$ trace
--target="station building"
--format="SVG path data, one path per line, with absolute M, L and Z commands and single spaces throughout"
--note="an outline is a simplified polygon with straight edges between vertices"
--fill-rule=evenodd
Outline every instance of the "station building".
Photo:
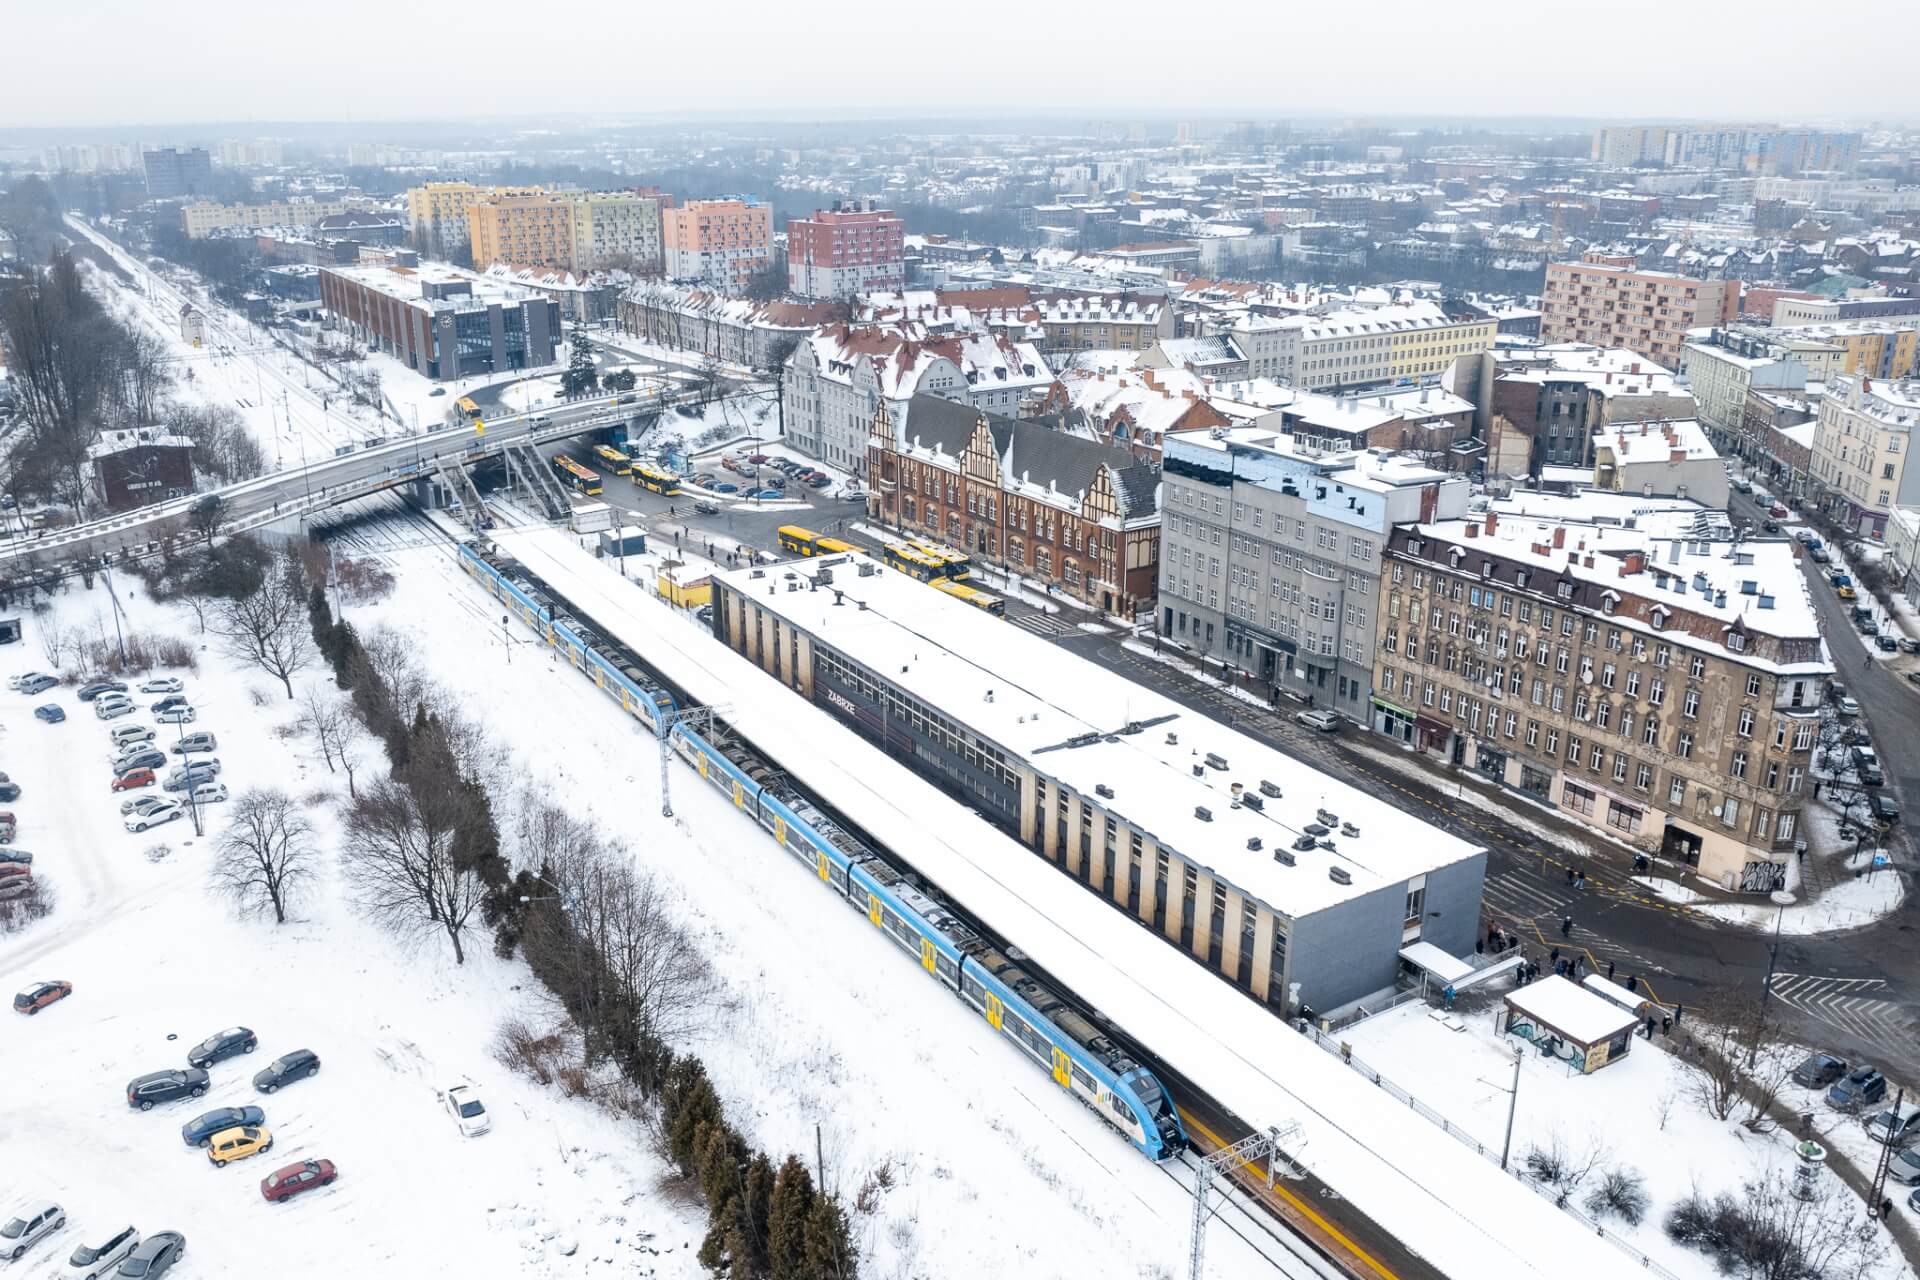
M 1393 988 L 1407 951 L 1423 942 L 1458 956 L 1471 953 L 1479 916 L 1486 852 L 1221 723 L 864 556 L 843 555 L 714 575 L 713 628 L 719 637 L 792 690 L 838 718 L 1244 992 L 1278 1011 L 1324 1013 Z

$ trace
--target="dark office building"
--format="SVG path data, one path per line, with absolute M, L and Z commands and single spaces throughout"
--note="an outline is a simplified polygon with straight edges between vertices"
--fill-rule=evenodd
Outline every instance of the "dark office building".
M 167 149 L 143 151 L 143 157 L 148 197 L 155 199 L 169 199 L 213 194 L 212 170 L 209 152 L 202 147 L 185 150 Z

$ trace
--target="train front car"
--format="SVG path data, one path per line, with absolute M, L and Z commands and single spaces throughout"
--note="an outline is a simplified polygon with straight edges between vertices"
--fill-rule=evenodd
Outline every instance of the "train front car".
M 1169 1093 L 1151 1072 L 1144 1068 L 1138 1068 L 1121 1076 L 1119 1082 L 1144 1124 L 1151 1124 L 1158 1143 L 1158 1151 L 1148 1151 L 1157 1160 L 1168 1160 L 1178 1155 L 1186 1147 L 1186 1135 L 1176 1107 Z

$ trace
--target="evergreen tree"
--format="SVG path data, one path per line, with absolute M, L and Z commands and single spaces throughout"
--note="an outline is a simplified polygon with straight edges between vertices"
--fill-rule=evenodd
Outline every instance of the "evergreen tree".
M 572 335 L 569 364 L 562 376 L 562 394 L 569 399 L 590 395 L 598 387 L 598 377 L 595 365 L 593 345 L 584 328 L 576 327 Z
M 727 1218 L 727 1228 L 723 1242 L 729 1266 L 729 1280 L 760 1280 L 767 1275 L 765 1264 L 752 1233 L 750 1210 L 745 1199 L 741 1197 L 733 1202 Z
M 721 1119 L 716 1119 L 704 1128 L 704 1137 L 700 1139 L 699 1178 L 702 1190 L 715 1220 L 723 1218 L 726 1207 L 743 1193 L 743 1170 L 748 1158 L 748 1148 L 741 1136 Z
M 857 1280 L 857 1264 L 848 1236 L 848 1226 L 845 1216 L 835 1201 L 824 1195 L 816 1197 L 806 1223 L 805 1238 L 805 1275 L 811 1280 Z
M 673 1117 L 668 1128 L 670 1154 L 684 1176 L 694 1176 L 700 1169 L 698 1140 L 703 1138 L 702 1130 L 719 1124 L 722 1120 L 721 1104 L 697 1059 L 689 1059 L 696 1074 L 687 1083 L 675 1109 L 669 1110 L 663 1107 L 663 1115 L 669 1114 Z
M 340 617 L 332 626 L 326 651 L 334 670 L 336 685 L 343 690 L 350 690 L 354 688 L 355 653 L 360 649 L 357 634 L 349 622 Z
M 811 1175 L 806 1165 L 795 1156 L 789 1156 L 780 1169 L 772 1188 L 768 1218 L 767 1247 L 769 1277 L 773 1280 L 808 1280 L 805 1243 L 807 1223 L 812 1211 L 815 1194 Z
M 729 1251 L 735 1262 L 737 1276 L 742 1257 L 750 1261 L 753 1276 L 765 1275 L 771 1269 L 768 1247 L 772 1198 L 775 1176 L 770 1160 L 764 1152 L 756 1152 L 747 1166 L 743 1195 L 737 1203 L 738 1224 L 745 1252 L 740 1251 L 730 1238 Z

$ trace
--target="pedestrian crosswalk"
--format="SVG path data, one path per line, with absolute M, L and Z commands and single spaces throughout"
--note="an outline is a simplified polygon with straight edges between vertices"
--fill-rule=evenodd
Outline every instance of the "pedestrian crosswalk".
M 1909 1051 L 1920 1045 L 1920 1036 L 1916 1036 L 1914 1010 L 1886 998 L 1888 982 L 1881 978 L 1842 978 L 1775 972 L 1770 989 L 1775 999 L 1844 1033 L 1856 1037 L 1870 1045 Z
M 1020 627 L 1042 637 L 1056 637 L 1071 634 L 1077 630 L 1073 623 L 1062 621 L 1058 616 L 1042 613 L 1032 613 L 1008 618 L 1012 625 Z
M 1488 878 L 1483 885 L 1483 908 L 1488 916 L 1510 926 L 1519 926 L 1525 944 L 1585 952 L 1594 969 L 1604 972 L 1607 965 L 1644 976 L 1669 972 L 1663 966 L 1643 953 L 1598 934 L 1586 925 L 1590 914 L 1611 904 L 1594 889 L 1572 890 L 1560 888 L 1557 882 L 1520 869 L 1511 869 Z M 1570 916 L 1575 920 L 1569 936 L 1561 934 L 1561 922 Z

